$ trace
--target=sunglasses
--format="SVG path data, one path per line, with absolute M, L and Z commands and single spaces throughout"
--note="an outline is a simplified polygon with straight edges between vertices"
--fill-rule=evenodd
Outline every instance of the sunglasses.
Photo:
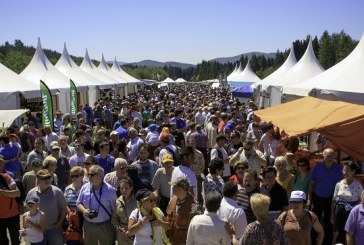
M 249 168 L 246 167 L 236 167 L 236 170 L 245 170 Z
M 32 206 L 36 203 L 29 202 L 25 204 L 28 206 Z
M 73 180 L 73 178 L 79 178 L 81 176 L 79 175 L 72 175 L 70 176 Z
M 56 149 L 52 149 L 52 151 L 60 151 L 60 149 L 58 148 Z
M 244 150 L 248 151 L 252 150 L 252 148 L 244 148 Z
M 88 176 L 90 177 L 92 177 L 99 174 L 96 173 L 89 173 Z

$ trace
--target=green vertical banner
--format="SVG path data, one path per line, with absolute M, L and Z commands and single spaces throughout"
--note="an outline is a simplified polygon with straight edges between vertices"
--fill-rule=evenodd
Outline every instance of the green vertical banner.
M 72 116 L 76 117 L 78 110 L 78 104 L 77 89 L 73 81 L 71 79 L 70 82 L 70 112 Z
M 52 97 L 49 89 L 47 85 L 41 80 L 40 81 L 40 89 L 42 101 L 42 123 L 43 127 L 48 126 L 50 126 L 53 132 L 53 108 Z

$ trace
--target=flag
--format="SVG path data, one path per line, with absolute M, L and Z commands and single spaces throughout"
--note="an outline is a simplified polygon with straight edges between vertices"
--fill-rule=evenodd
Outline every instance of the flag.
M 52 97 L 49 89 L 47 85 L 41 80 L 40 81 L 40 89 L 42 101 L 42 123 L 43 127 L 48 126 L 50 126 L 53 132 L 53 108 Z
M 77 89 L 73 81 L 71 79 L 70 82 L 70 111 L 72 116 L 76 117 L 78 111 L 78 106 Z

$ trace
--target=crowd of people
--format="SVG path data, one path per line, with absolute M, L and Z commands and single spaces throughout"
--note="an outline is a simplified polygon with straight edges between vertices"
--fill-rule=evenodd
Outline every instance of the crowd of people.
M 362 185 L 353 175 L 363 170 L 359 161 L 341 161 L 333 148 L 322 146 L 322 161 L 312 166 L 308 157 L 297 157 L 299 138 L 283 135 L 275 125 L 259 121 L 253 112 L 258 109 L 252 100 L 243 104 L 224 89 L 212 89 L 206 85 L 186 84 L 167 88 L 145 87 L 125 98 L 116 97 L 99 100 L 93 107 L 80 105 L 77 115 L 57 111 L 54 125 L 43 126 L 39 116 L 28 112 L 21 127 L 14 125 L 4 131 L 0 138 L 0 244 L 20 244 L 23 240 L 33 245 L 83 244 L 92 245 L 132 244 L 136 245 L 229 244 L 349 244 L 364 244 L 364 194 Z

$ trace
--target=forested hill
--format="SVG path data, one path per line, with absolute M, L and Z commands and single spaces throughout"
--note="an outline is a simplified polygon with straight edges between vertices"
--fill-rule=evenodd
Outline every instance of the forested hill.
M 249 57 L 242 55 L 238 61 L 221 63 L 217 60 L 203 61 L 194 67 L 188 67 L 184 68 L 173 66 L 173 63 L 159 67 L 152 67 L 128 65 L 123 66 L 123 69 L 131 75 L 140 79 L 152 79 L 161 81 L 168 77 L 173 79 L 182 78 L 188 81 L 199 81 L 203 80 L 214 79 L 221 75 L 229 75 L 240 61 L 244 68 Z M 312 41 L 315 54 L 323 68 L 327 69 L 344 59 L 355 47 L 359 41 L 354 40 L 343 31 L 330 34 L 326 31 L 319 37 L 313 37 Z M 35 48 L 31 46 L 27 46 L 20 40 L 15 40 L 13 44 L 6 42 L 0 46 L 0 62 L 15 72 L 20 73 L 28 65 L 34 54 Z M 262 79 L 276 70 L 279 66 L 283 64 L 289 53 L 289 47 L 283 51 L 277 50 L 275 55 L 252 54 L 250 58 L 250 64 L 254 72 Z M 301 58 L 305 51 L 310 37 L 305 38 L 307 39 L 293 41 L 294 50 L 297 60 Z M 54 50 L 44 49 L 45 54 L 52 64 L 54 65 L 62 55 Z M 79 65 L 82 61 L 84 57 L 75 57 L 71 55 L 72 59 Z M 93 60 L 94 64 L 98 65 L 99 61 Z

